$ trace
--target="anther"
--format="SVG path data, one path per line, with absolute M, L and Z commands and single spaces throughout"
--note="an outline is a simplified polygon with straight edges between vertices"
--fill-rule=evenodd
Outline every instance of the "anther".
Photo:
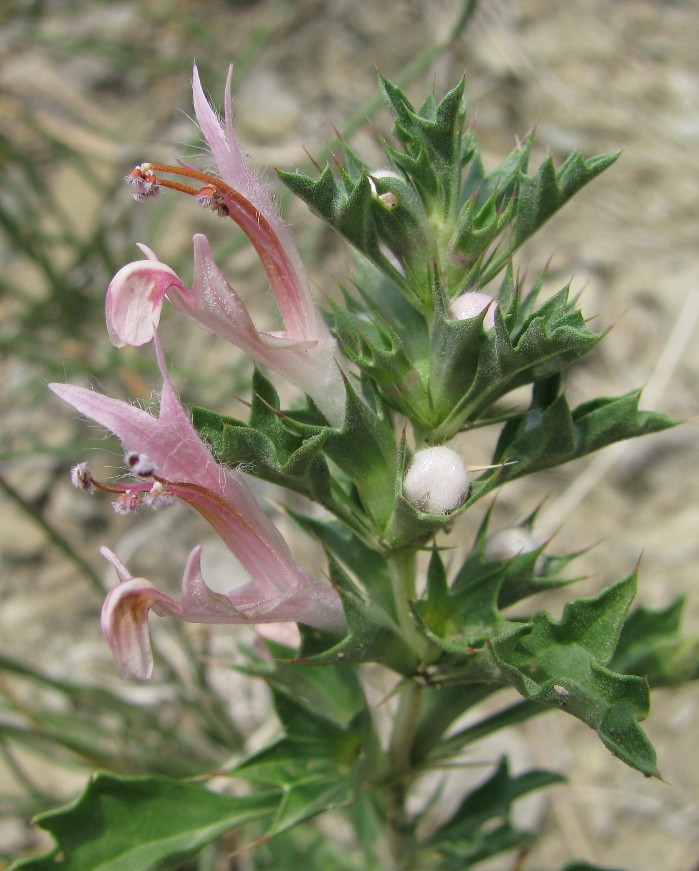
M 212 211 L 222 217 L 227 217 L 230 213 L 228 208 L 225 203 L 223 194 L 212 186 L 208 185 L 201 188 L 196 195 L 195 198 L 199 205 Z
M 171 506 L 176 501 L 175 497 L 167 491 L 164 484 L 160 481 L 156 481 L 148 492 L 143 495 L 143 504 L 148 507 L 155 509 Z
M 133 474 L 139 477 L 152 477 L 155 470 L 153 464 L 146 455 L 133 451 L 126 453 L 124 460 L 125 464 Z
M 132 195 L 136 200 L 140 201 L 158 196 L 160 189 L 160 183 L 149 164 L 144 164 L 135 167 L 125 179 L 132 187 Z
M 143 503 L 140 492 L 136 491 L 124 491 L 112 504 L 113 508 L 116 513 L 120 515 L 126 515 L 134 513 L 142 507 Z
M 80 463 L 71 470 L 71 481 L 74 487 L 78 488 L 90 493 L 95 491 L 94 481 L 88 467 L 87 463 Z

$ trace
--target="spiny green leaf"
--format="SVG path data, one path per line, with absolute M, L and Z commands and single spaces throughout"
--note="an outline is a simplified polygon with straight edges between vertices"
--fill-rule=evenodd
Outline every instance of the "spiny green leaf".
M 422 692 L 422 702 L 413 743 L 412 760 L 417 763 L 429 758 L 442 758 L 452 756 L 459 748 L 458 744 L 452 749 L 446 747 L 450 739 L 444 739 L 442 736 L 456 719 L 499 689 L 499 687 L 485 684 L 448 684 L 448 675 L 444 674 L 444 683 L 440 682 L 440 674 L 435 678 L 427 677 L 428 683 Z
M 460 271 L 467 270 L 479 259 L 494 240 L 501 234 L 512 218 L 514 207 L 514 197 L 500 207 L 498 191 L 494 191 L 484 203 L 479 204 L 475 195 L 464 203 L 460 212 L 449 247 Z M 457 292 L 458 285 L 450 281 L 450 289 L 453 295 Z
M 473 197 L 477 206 L 481 207 L 496 194 L 496 206 L 501 207 L 511 199 L 516 192 L 519 180 L 526 171 L 534 134 L 529 134 L 497 167 L 487 174 L 484 168 L 480 153 L 476 146 L 474 138 L 466 175 L 462 190 L 462 202 L 465 203 Z
M 434 745 L 429 755 L 430 760 L 437 760 L 452 757 L 466 746 L 488 735 L 527 720 L 546 711 L 545 706 L 534 702 L 523 700 L 511 705 L 506 708 L 452 734 L 448 737 L 438 742 L 429 742 Z M 476 692 L 474 687 L 462 686 L 458 688 L 463 692 Z
M 503 311 L 501 306 L 495 309 L 495 327 L 485 332 L 482 326 L 483 316 L 462 320 L 451 320 L 441 283 L 435 279 L 434 290 L 435 309 L 430 367 L 430 393 L 434 410 L 435 431 L 432 437 L 437 440 L 449 437 L 467 420 L 474 420 L 497 399 L 516 387 L 557 373 L 594 346 L 603 336 L 588 329 L 579 311 L 572 309 L 568 300 L 569 287 L 565 287 L 519 324 L 521 308 L 509 270 L 504 279 L 502 290 L 511 300 L 509 309 Z
M 664 609 L 654 611 L 641 606 L 632 612 L 625 623 L 612 664 L 614 669 L 625 673 L 639 675 L 647 678 L 651 686 L 676 686 L 699 677 L 699 636 L 683 637 L 680 632 L 680 623 L 685 601 L 681 596 Z
M 581 553 L 550 555 L 545 552 L 545 545 L 533 546 L 533 540 L 531 549 L 523 549 L 513 554 L 508 552 L 501 557 L 487 554 L 486 547 L 492 536 L 487 536 L 492 509 L 492 505 L 486 513 L 479 529 L 473 546 L 455 575 L 451 587 L 453 594 L 471 586 L 481 578 L 491 574 L 496 567 L 504 567 L 505 572 L 499 588 L 498 608 L 504 608 L 524 598 L 573 583 L 580 578 L 560 578 L 559 573 Z M 536 512 L 527 521 L 509 530 L 499 530 L 496 535 L 510 532 L 515 534 L 520 529 L 531 535 L 530 528 Z
M 525 698 L 562 708 L 580 719 L 596 731 L 606 747 L 626 763 L 648 775 L 657 775 L 654 750 L 637 723 L 648 714 L 648 686 L 641 678 L 618 674 L 605 667 L 617 643 L 625 617 L 635 591 L 635 573 L 595 596 L 567 603 L 559 623 L 543 612 L 534 615 L 526 630 L 510 637 L 494 638 L 489 646 L 491 655 L 508 679 Z
M 399 270 L 395 268 L 381 251 L 372 206 L 373 192 L 368 178 L 365 174 L 355 182 L 348 176 L 344 176 L 342 186 L 334 177 L 330 167 L 326 167 L 317 182 L 298 172 L 278 171 L 279 177 L 293 192 L 307 203 L 311 210 L 339 232 L 398 286 L 403 292 L 410 293 L 410 288 Z
M 324 426 L 307 426 L 302 437 L 284 424 L 284 415 L 280 413 L 278 393 L 257 368 L 253 376 L 252 390 L 253 394 L 249 424 L 196 406 L 192 412 L 194 426 L 202 437 L 212 448 L 220 462 L 233 468 L 241 466 L 248 472 L 258 477 L 304 494 L 329 507 L 333 506 L 329 471 L 321 451 L 330 430 Z
M 360 298 L 345 291 L 343 305 L 333 304 L 328 319 L 332 330 L 345 354 L 367 375 L 372 379 L 389 405 L 414 420 L 428 421 L 430 413 L 426 388 L 430 340 L 427 320 L 396 289 L 393 285 L 374 270 L 365 268 L 355 284 Z
M 363 709 L 343 726 L 328 718 L 320 711 L 315 711 L 289 694 L 289 687 L 273 690 L 275 706 L 285 734 L 266 747 L 251 754 L 235 766 L 232 773 L 253 782 L 273 786 L 281 791 L 277 812 L 264 833 L 268 836 L 276 835 L 317 814 L 348 803 L 352 796 L 352 783 L 351 770 L 361 751 L 361 745 L 366 729 L 366 719 Z M 323 675 L 327 682 L 330 675 Z
M 443 214 L 448 214 L 456 191 L 461 153 L 461 139 L 465 114 L 463 97 L 465 84 L 463 80 L 437 103 L 433 94 L 416 112 L 400 88 L 380 76 L 379 85 L 395 121 L 394 133 L 405 149 L 404 154 L 386 146 L 387 152 L 394 162 L 408 174 L 426 202 L 434 199 Z
M 283 694 L 308 711 L 310 716 L 323 718 L 341 729 L 346 729 L 365 707 L 364 694 L 355 669 L 346 665 L 327 665 L 322 669 L 304 668 L 288 661 L 289 648 L 279 648 L 270 642 L 271 653 L 277 658 L 270 660 L 268 656 L 260 656 L 249 650 L 249 664 L 236 670 L 264 679 L 279 697 Z M 286 656 L 286 660 L 279 658 Z
M 514 228 L 507 252 L 497 255 L 488 265 L 482 278 L 484 284 L 496 275 L 518 247 L 529 238 L 578 191 L 616 161 L 621 152 L 608 153 L 585 159 L 579 151 L 575 150 L 566 159 L 560 168 L 556 171 L 551 155 L 545 159 L 533 177 L 521 171 L 516 198 Z
M 444 305 L 439 303 L 440 291 L 435 289 L 435 334 L 439 334 L 439 341 L 433 344 L 431 363 L 430 392 L 439 424 L 433 438 L 438 439 L 452 435 L 467 420 L 474 420 L 497 399 L 518 386 L 545 378 L 557 373 L 595 346 L 603 336 L 588 329 L 580 312 L 570 310 L 568 303 L 569 288 L 565 287 L 532 314 L 515 337 L 511 337 L 500 307 L 495 310 L 495 326 L 485 334 L 479 317 L 461 321 L 451 320 Z
M 393 507 L 393 493 L 397 457 L 392 424 L 388 411 L 376 397 L 368 397 L 376 400 L 372 406 L 359 397 L 350 383 L 346 381 L 346 392 L 345 419 L 341 430 L 330 429 L 322 450 L 353 482 L 367 511 L 380 531 L 386 523 Z
M 371 597 L 389 613 L 394 605 L 388 563 L 383 553 L 370 548 L 342 523 L 331 519 L 320 519 L 289 510 L 288 513 L 301 528 L 317 538 L 325 548 L 349 570 L 357 581 L 366 583 L 370 587 Z
M 252 753 L 234 766 L 233 773 L 251 780 L 273 784 L 284 787 L 303 781 L 322 769 L 333 767 L 337 776 L 340 769 L 344 770 L 345 778 L 358 752 L 364 728 L 364 713 L 363 708 L 343 726 L 324 715 L 322 711 L 312 711 L 307 704 L 302 704 L 292 697 L 286 689 L 273 688 L 274 704 L 285 734 L 266 747 Z
M 508 423 L 502 430 L 493 458 L 494 463 L 507 461 L 512 463 L 501 470 L 496 484 L 501 484 L 510 479 L 565 463 L 618 441 L 660 431 L 676 425 L 676 421 L 664 415 L 653 412 L 642 412 L 637 409 L 641 391 L 636 390 L 619 397 L 610 398 L 604 397 L 582 404 L 571 412 L 563 394 L 541 406 L 535 389 L 533 404 L 529 411 Z

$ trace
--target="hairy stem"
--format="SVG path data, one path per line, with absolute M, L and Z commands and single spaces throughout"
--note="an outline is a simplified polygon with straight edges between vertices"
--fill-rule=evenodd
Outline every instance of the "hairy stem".
M 391 773 L 387 786 L 388 834 L 395 871 L 409 871 L 414 868 L 418 853 L 418 845 L 415 835 L 415 822 L 406 809 L 406 801 L 412 778 L 411 767 L 411 759 L 423 689 L 420 685 L 411 680 L 406 680 L 399 692 L 398 708 L 395 716 L 388 754 L 391 766 Z

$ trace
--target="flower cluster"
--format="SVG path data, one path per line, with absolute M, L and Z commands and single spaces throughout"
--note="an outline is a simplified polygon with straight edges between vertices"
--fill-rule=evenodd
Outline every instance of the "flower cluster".
M 102 626 L 121 673 L 147 679 L 153 671 L 148 631 L 148 611 L 191 622 L 260 624 L 291 621 L 303 623 L 331 633 L 343 633 L 346 625 L 340 598 L 330 584 L 313 579 L 293 558 L 283 537 L 258 504 L 242 471 L 221 466 L 197 433 L 169 381 L 158 337 L 158 325 L 165 296 L 201 328 L 236 345 L 256 360 L 283 375 L 310 396 L 331 425 L 341 425 L 344 412 L 345 391 L 337 347 L 316 306 L 297 249 L 261 180 L 249 169 L 232 129 L 229 76 L 223 124 L 206 100 L 195 67 L 193 89 L 196 118 L 216 162 L 220 177 L 208 176 L 191 168 L 142 164 L 128 178 L 136 199 L 148 199 L 167 187 L 193 194 L 200 203 L 235 221 L 252 242 L 265 269 L 286 329 L 275 333 L 258 331 L 245 305 L 217 267 L 208 240 L 202 234 L 194 237 L 194 281 L 191 289 L 146 246 L 140 246 L 147 258 L 124 266 L 112 279 L 106 294 L 106 322 L 111 341 L 116 347 L 154 342 L 163 380 L 158 417 L 97 392 L 65 384 L 50 384 L 53 393 L 118 436 L 126 452 L 125 466 L 135 480 L 122 486 L 108 486 L 95 481 L 84 463 L 73 469 L 73 484 L 87 490 L 101 489 L 116 494 L 115 510 L 124 515 L 146 505 L 155 509 L 180 500 L 209 522 L 251 576 L 248 583 L 224 596 L 211 590 L 202 577 L 199 546 L 191 552 L 183 575 L 181 601 L 175 601 L 158 590 L 147 579 L 132 577 L 126 567 L 105 547 L 101 552 L 116 568 L 122 582 L 109 593 L 103 607 Z M 198 189 L 160 178 L 159 173 L 173 174 L 199 182 Z

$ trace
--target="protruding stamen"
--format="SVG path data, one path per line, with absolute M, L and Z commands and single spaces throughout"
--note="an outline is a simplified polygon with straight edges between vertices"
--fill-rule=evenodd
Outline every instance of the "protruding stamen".
M 71 470 L 71 481 L 76 488 L 81 489 L 87 492 L 93 492 L 97 489 L 107 492 L 119 494 L 123 494 L 126 490 L 122 487 L 113 487 L 103 484 L 95 479 L 92 475 L 87 464 L 88 463 L 80 463 Z
M 203 207 L 209 209 L 222 217 L 228 217 L 231 213 L 225 202 L 224 190 L 230 193 L 228 186 L 210 176 L 187 167 L 173 167 L 156 164 L 144 163 L 134 168 L 126 178 L 127 182 L 132 186 L 134 199 L 143 200 L 158 194 L 161 186 L 194 196 L 198 203 Z M 204 187 L 198 188 L 177 182 L 157 177 L 154 170 L 186 176 L 195 180 L 205 182 Z
M 139 201 L 155 197 L 159 194 L 160 183 L 149 164 L 143 164 L 134 168 L 130 174 L 126 176 L 126 181 L 132 186 L 132 196 Z
M 71 471 L 71 479 L 74 486 L 87 492 L 93 492 L 97 489 L 101 491 L 118 495 L 112 506 L 116 513 L 122 515 L 131 514 L 145 506 L 155 509 L 168 506 L 176 502 L 176 497 L 168 488 L 169 482 L 156 475 L 154 466 L 146 454 L 135 451 L 128 451 L 123 460 L 130 473 L 139 478 L 151 479 L 148 483 L 144 482 L 125 486 L 110 486 L 96 480 L 92 475 L 86 462 L 76 465 Z
M 174 166 L 151 163 L 143 163 L 136 167 L 125 179 L 134 187 L 134 198 L 141 200 L 157 193 L 161 187 L 168 188 L 194 196 L 203 207 L 210 209 L 223 218 L 231 216 L 231 209 L 225 199 L 232 200 L 259 223 L 266 223 L 256 207 L 240 193 L 221 180 L 187 166 Z M 202 183 L 204 187 L 195 187 L 158 177 L 155 172 L 183 176 Z

